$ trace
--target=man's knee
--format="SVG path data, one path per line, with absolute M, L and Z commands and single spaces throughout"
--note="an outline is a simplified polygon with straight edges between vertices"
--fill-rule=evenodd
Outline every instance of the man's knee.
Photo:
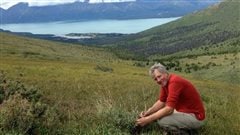
M 159 125 L 161 127 L 165 129 L 169 129 L 173 130 L 178 129 L 178 125 L 177 127 L 178 123 L 177 125 L 176 120 L 171 117 L 171 114 L 170 116 L 166 116 L 158 120 L 157 122 Z
M 172 115 L 166 116 L 162 118 L 157 121 L 160 126 L 160 127 L 174 129 L 182 129 L 180 128 L 187 129 L 195 129 L 200 128 L 203 124 L 203 122 L 198 120 L 193 116 L 192 115 L 184 114 L 183 115 L 179 113 L 173 113 Z

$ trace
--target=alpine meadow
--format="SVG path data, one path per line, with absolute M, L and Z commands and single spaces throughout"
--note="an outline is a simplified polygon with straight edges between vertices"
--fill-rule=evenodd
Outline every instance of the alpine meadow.
M 205 125 L 200 129 L 199 134 L 204 135 L 240 135 L 240 37 L 240 0 L 226 0 L 205 9 L 185 16 L 177 20 L 142 32 L 121 37 L 110 44 L 91 46 L 58 42 L 20 36 L 7 32 L 0 32 L 0 134 L 15 135 L 23 135 L 27 134 L 42 135 L 128 135 L 138 114 L 149 107 L 158 99 L 159 87 L 148 74 L 149 68 L 155 63 L 160 62 L 166 66 L 171 73 L 176 73 L 191 81 L 196 87 L 200 94 L 206 108 L 206 118 Z M 145 128 L 140 135 L 161 135 L 163 131 L 154 123 Z

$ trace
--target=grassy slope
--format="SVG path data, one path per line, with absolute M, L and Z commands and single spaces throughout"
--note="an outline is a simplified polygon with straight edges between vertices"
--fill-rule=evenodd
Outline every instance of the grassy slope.
M 40 88 L 44 95 L 50 100 L 56 103 L 67 116 L 67 121 L 62 130 L 62 134 L 128 134 L 128 129 L 133 122 L 137 113 L 149 106 L 156 100 L 158 93 L 158 86 L 148 77 L 147 73 L 148 67 L 138 67 L 132 66 L 134 61 L 124 61 L 117 58 L 113 55 L 105 50 L 52 42 L 14 36 L 2 33 L 0 33 L 1 40 L 0 45 L 0 69 L 7 73 L 10 78 L 24 81 L 27 85 L 33 85 Z M 234 54 L 229 53 L 225 54 L 219 54 L 212 58 L 212 56 L 199 56 L 196 58 L 184 58 L 180 59 L 183 66 L 187 63 L 199 62 L 204 63 L 211 61 L 222 65 L 194 72 L 190 74 L 177 73 L 189 79 L 195 84 L 202 96 L 207 112 L 207 119 L 205 128 L 203 128 L 201 134 L 211 134 L 216 135 L 235 134 L 239 133 L 240 118 L 239 114 L 240 110 L 239 106 L 240 86 L 239 88 L 240 77 L 240 68 L 239 53 Z M 143 134 L 150 134 L 157 135 L 160 131 L 152 124 Z M 96 70 L 97 65 L 112 68 L 114 72 L 104 72 L 100 70 Z
M 202 97 L 207 107 L 207 124 L 206 129 L 210 130 L 208 134 L 239 134 L 239 128 L 239 115 L 240 109 L 237 104 L 233 104 L 239 101 L 240 91 L 240 85 L 239 87 L 240 81 L 240 52 L 234 54 L 230 53 L 211 56 L 201 56 L 192 59 L 186 58 L 180 60 L 182 64 L 189 63 L 187 64 L 196 63 L 203 63 L 213 62 L 217 64 L 217 66 L 202 70 L 191 73 L 192 80 L 198 80 L 196 83 L 199 90 L 203 91 L 202 93 Z
M 130 53 L 129 57 L 138 58 L 145 58 L 149 56 L 158 54 L 163 55 L 175 53 L 180 51 L 187 50 L 194 48 L 197 48 L 201 46 L 217 44 L 230 40 L 235 39 L 240 37 L 240 22 L 239 18 L 240 14 L 239 10 L 240 2 L 236 1 L 227 0 L 219 4 L 208 8 L 208 9 L 201 11 L 185 16 L 180 19 L 173 22 L 144 31 L 126 39 L 126 40 L 118 44 L 118 49 L 122 49 L 121 51 L 117 51 L 117 54 L 125 59 L 125 52 Z
M 51 42 L 41 40 L 37 40 L 9 35 L 1 32 L 0 53 L 0 70 L 6 72 L 9 77 L 13 79 L 21 80 L 29 85 L 33 85 L 40 88 L 44 95 L 53 102 L 56 102 L 63 112 L 68 115 L 69 122 L 74 124 L 67 124 L 63 133 L 71 134 L 76 131 L 77 132 L 90 132 L 91 128 L 89 127 L 97 126 L 96 115 L 104 110 L 105 104 L 110 102 L 115 105 L 122 106 L 127 110 L 133 109 L 133 107 L 123 100 L 123 96 L 128 96 L 127 98 L 133 105 L 140 101 L 139 97 L 130 97 L 130 93 L 134 93 L 139 90 L 141 91 L 145 91 L 147 86 L 141 83 L 148 78 L 147 73 L 144 69 L 132 66 L 132 62 L 125 61 L 115 58 L 112 54 L 101 49 L 91 48 Z M 113 69 L 113 72 L 104 72 L 100 70 L 96 70 L 97 65 Z M 75 129 L 75 124 L 79 127 Z M 148 86 L 150 87 L 151 82 Z
M 84 60 L 82 59 L 91 60 L 96 60 L 97 57 L 100 60 L 112 60 L 115 58 L 112 54 L 107 52 L 102 49 L 72 45 L 71 44 L 57 43 L 47 41 L 28 38 L 22 37 L 18 37 L 8 34 L 4 33 L 0 33 L 1 42 L 1 46 L 0 51 L 2 56 L 14 56 L 28 58 L 35 58 L 45 60 L 76 60 Z
M 140 34 L 142 34 L 146 36 L 149 34 L 150 35 L 152 35 L 159 32 L 160 31 L 167 31 L 172 30 L 177 28 L 186 26 L 190 26 L 194 24 L 201 23 L 210 23 L 217 22 L 218 24 L 214 27 L 211 29 L 234 30 L 238 30 L 235 28 L 239 27 L 239 1 L 237 0 L 226 0 L 221 3 L 211 6 L 208 8 L 204 10 L 187 15 L 178 20 L 162 26 L 158 26 L 151 29 L 145 31 Z
M 236 53 L 240 52 L 240 48 L 239 43 L 240 45 L 240 39 L 238 38 L 228 39 L 227 41 L 212 45 L 205 45 L 205 46 L 192 49 L 183 51 L 181 51 L 168 55 L 163 55 L 159 54 L 153 55 L 149 57 L 149 60 L 155 60 L 159 59 L 166 60 L 175 60 L 187 57 L 189 58 L 192 57 L 204 56 L 206 55 L 214 57 L 215 55 L 230 54 L 228 53 L 234 54 L 238 54 Z

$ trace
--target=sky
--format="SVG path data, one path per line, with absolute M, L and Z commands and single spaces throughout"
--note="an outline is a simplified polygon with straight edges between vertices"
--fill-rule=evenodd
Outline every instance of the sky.
M 80 1 L 82 2 L 85 0 L 0 0 L 0 7 L 6 9 L 7 9 L 12 6 L 20 2 L 25 2 L 29 3 L 29 6 L 37 6 L 52 5 L 67 3 L 71 3 L 76 1 Z M 134 0 L 104 0 L 104 2 L 113 2 L 122 1 L 120 2 L 127 1 L 136 1 Z M 91 4 L 92 3 L 100 2 L 103 0 L 89 0 Z

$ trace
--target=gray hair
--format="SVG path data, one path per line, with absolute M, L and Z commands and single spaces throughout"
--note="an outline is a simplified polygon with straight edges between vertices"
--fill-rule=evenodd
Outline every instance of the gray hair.
M 153 76 L 153 74 L 154 70 L 158 70 L 160 73 L 168 73 L 168 72 L 165 66 L 164 66 L 160 63 L 155 63 L 149 70 L 149 74 L 152 78 Z

